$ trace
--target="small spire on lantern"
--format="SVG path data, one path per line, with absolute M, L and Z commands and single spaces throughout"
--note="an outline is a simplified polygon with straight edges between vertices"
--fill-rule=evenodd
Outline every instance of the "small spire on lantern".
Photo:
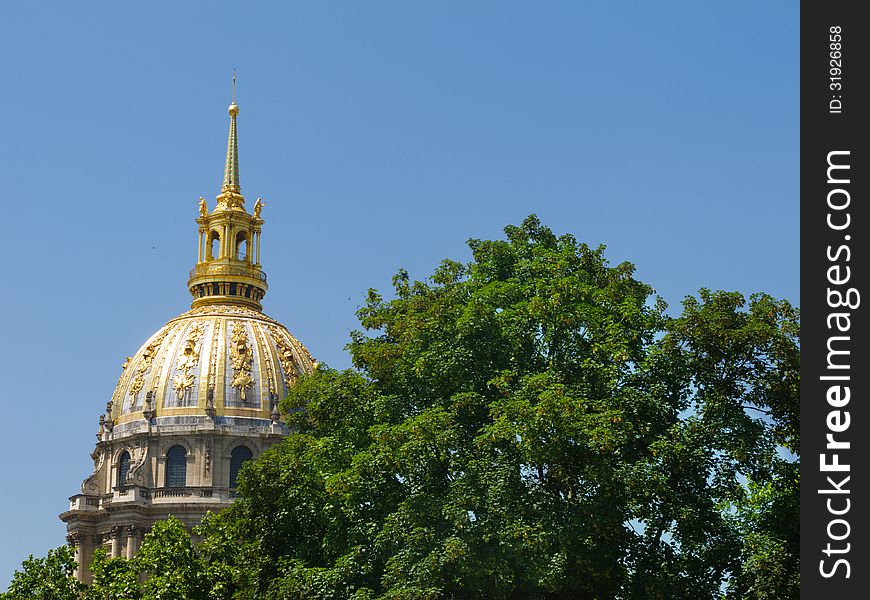
M 232 100 L 228 110 L 230 117 L 230 126 L 223 183 L 221 190 L 221 195 L 226 197 L 228 205 L 232 206 L 237 203 L 230 201 L 230 195 L 233 196 L 232 200 L 238 198 L 240 206 L 244 200 L 240 195 L 239 171 L 238 144 L 236 118 L 239 112 L 239 108 L 236 102 L 236 74 L 234 69 L 233 76 L 233 89 Z

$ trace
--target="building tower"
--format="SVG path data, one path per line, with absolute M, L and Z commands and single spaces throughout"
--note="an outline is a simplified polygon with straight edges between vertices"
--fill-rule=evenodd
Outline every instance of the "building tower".
M 79 580 L 90 581 L 88 566 L 97 547 L 105 547 L 112 557 L 132 557 L 151 524 L 173 515 L 190 526 L 197 523 L 206 512 L 219 510 L 233 501 L 239 467 L 289 433 L 278 412 L 277 403 L 301 374 L 313 372 L 317 365 L 307 350 L 283 325 L 261 313 L 261 301 L 268 287 L 260 262 L 261 211 L 264 205 L 259 199 L 248 214 L 239 183 L 237 120 L 239 109 L 234 100 L 229 108 L 230 125 L 223 184 L 212 213 L 200 197 L 198 224 L 198 258 L 187 285 L 194 299 L 190 310 L 166 323 L 132 356 L 125 361 L 115 391 L 99 421 L 93 473 L 82 482 L 81 493 L 71 496 L 69 510 L 59 516 L 67 525 L 68 543 L 76 549 Z

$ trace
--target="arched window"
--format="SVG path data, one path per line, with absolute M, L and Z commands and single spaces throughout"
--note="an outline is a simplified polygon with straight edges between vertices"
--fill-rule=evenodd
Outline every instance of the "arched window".
M 235 247 L 235 258 L 242 260 L 247 260 L 247 236 L 246 232 L 242 231 L 237 234 L 236 238 Z
M 212 230 L 209 234 L 208 239 L 206 260 L 212 260 L 220 257 L 220 234 L 216 231 Z
M 122 487 L 126 486 L 126 480 L 130 465 L 130 454 L 126 451 L 124 451 L 119 458 L 118 464 L 117 487 Z
M 238 446 L 231 453 L 229 488 L 237 488 L 237 482 L 238 474 L 243 464 L 247 461 L 251 460 L 253 456 L 251 450 L 244 446 Z
M 186 487 L 186 472 L 187 460 L 186 451 L 184 447 L 176 445 L 168 450 L 166 460 L 166 466 L 165 487 Z

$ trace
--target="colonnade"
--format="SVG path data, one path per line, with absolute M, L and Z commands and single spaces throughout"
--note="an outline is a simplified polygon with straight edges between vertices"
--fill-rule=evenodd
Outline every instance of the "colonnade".
M 227 223 L 221 227 L 222 231 L 219 239 L 220 243 L 218 252 L 216 256 L 211 254 L 208 244 L 210 244 L 209 235 L 210 230 L 204 229 L 200 229 L 199 234 L 198 253 L 197 264 L 212 260 L 222 258 L 239 258 L 234 255 L 235 242 L 232 238 L 232 234 L 236 233 Z M 245 261 L 251 264 L 260 265 L 260 245 L 261 231 L 255 230 L 245 237 L 248 245 L 246 253 Z
M 77 566 L 75 576 L 80 581 L 89 582 L 92 577 L 88 568 L 93 558 L 94 551 L 108 542 L 109 546 L 109 557 L 114 558 L 124 557 L 122 558 L 132 559 L 140 547 L 143 535 L 148 531 L 136 525 L 117 525 L 107 531 L 94 535 L 86 535 L 80 532 L 70 532 L 67 536 L 68 545 L 74 549 Z

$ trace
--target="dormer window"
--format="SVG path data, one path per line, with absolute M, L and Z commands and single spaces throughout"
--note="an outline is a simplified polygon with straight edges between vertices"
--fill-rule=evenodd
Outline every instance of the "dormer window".
M 176 445 L 169 449 L 166 458 L 166 464 L 165 487 L 171 488 L 186 487 L 186 477 L 187 455 L 186 449 L 180 445 Z
M 118 462 L 117 483 L 117 487 L 120 488 L 127 486 L 127 476 L 129 472 L 130 462 L 131 458 L 129 452 L 125 451 L 120 456 Z

